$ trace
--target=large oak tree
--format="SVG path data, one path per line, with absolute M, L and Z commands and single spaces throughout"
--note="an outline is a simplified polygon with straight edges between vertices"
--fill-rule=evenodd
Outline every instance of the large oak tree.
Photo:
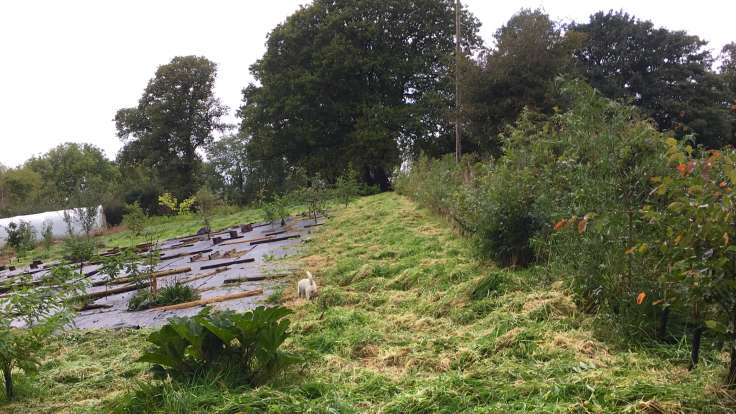
M 201 159 L 197 150 L 213 141 L 213 132 L 224 129 L 226 125 L 220 120 L 227 112 L 227 108 L 214 96 L 214 85 L 217 71 L 216 64 L 203 57 L 193 56 L 174 57 L 169 64 L 160 66 L 146 87 L 137 107 L 121 109 L 116 113 L 115 120 L 119 136 L 126 144 L 117 158 L 123 168 L 146 167 L 163 191 L 173 192 L 179 197 L 189 196 L 197 190 L 200 179 Z
M 244 103 L 240 110 L 242 135 L 249 137 L 249 156 L 262 161 L 285 161 L 291 166 L 303 167 L 310 175 L 318 173 L 329 180 L 335 179 L 351 164 L 359 170 L 365 182 L 387 188 L 389 175 L 400 162 L 402 151 L 411 152 L 422 150 L 444 152 L 451 151 L 450 116 L 453 96 L 454 0 L 317 0 L 292 15 L 269 34 L 266 54 L 250 68 L 257 82 L 244 89 Z M 477 33 L 479 22 L 465 10 L 462 15 L 465 54 L 481 45 Z
M 679 136 L 695 133 L 696 143 L 709 147 L 717 147 L 731 143 L 731 128 L 722 80 L 711 69 L 713 62 L 711 54 L 705 47 L 707 43 L 696 36 L 690 35 L 683 31 L 672 31 L 662 28 L 655 28 L 652 22 L 639 20 L 623 12 L 610 12 L 593 14 L 589 22 L 582 24 L 572 24 L 570 29 L 584 35 L 586 39 L 583 46 L 577 50 L 576 57 L 587 80 L 609 98 L 628 100 L 639 107 L 654 120 L 660 129 L 672 131 Z

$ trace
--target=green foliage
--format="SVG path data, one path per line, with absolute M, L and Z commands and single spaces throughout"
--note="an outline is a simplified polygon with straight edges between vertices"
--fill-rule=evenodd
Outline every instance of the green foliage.
M 148 341 L 154 345 L 138 360 L 154 364 L 152 369 L 155 373 L 176 378 L 187 378 L 203 371 L 216 370 L 235 374 L 247 383 L 253 385 L 262 384 L 295 359 L 279 349 L 288 336 L 289 320 L 283 318 L 292 311 L 281 307 L 264 308 L 259 307 L 251 311 L 243 313 L 228 311 L 212 313 L 208 307 L 192 318 L 173 318 L 163 327 L 149 336 Z
M 606 100 L 581 82 L 564 82 L 559 87 L 569 102 L 570 110 L 547 117 L 525 110 L 514 127 L 507 130 L 503 155 L 494 163 L 479 167 L 456 165 L 447 159 L 438 161 L 421 160 L 413 166 L 408 178 L 399 181 L 396 187 L 451 218 L 466 231 L 475 234 L 483 253 L 504 265 L 526 264 L 536 259 L 545 259 L 552 268 L 571 276 L 571 285 L 589 308 L 608 304 L 617 312 L 647 284 L 649 264 L 642 260 L 634 260 L 623 253 L 634 241 L 646 239 L 649 235 L 637 212 L 649 196 L 651 189 L 648 179 L 664 170 L 664 138 L 645 121 L 640 120 L 635 110 Z
M 113 190 L 120 179 L 119 171 L 112 162 L 106 158 L 103 151 L 94 145 L 88 144 L 65 143 L 54 148 L 41 156 L 32 158 L 26 162 L 27 166 L 41 176 L 42 182 L 42 207 L 51 210 L 57 210 L 61 207 L 70 208 L 97 208 Z
M 217 207 L 221 205 L 221 200 L 206 187 L 203 187 L 197 191 L 196 195 L 192 198 L 196 201 L 196 212 L 202 223 L 205 227 L 211 229 L 213 218 Z
M 275 195 L 273 202 L 275 217 L 280 219 L 281 224 L 284 225 L 285 221 L 288 217 L 290 213 L 290 207 L 291 201 L 289 195 Z
M 474 300 L 480 300 L 499 295 L 503 293 L 507 281 L 503 274 L 499 272 L 493 272 L 481 279 L 474 288 L 469 296 Z
M 139 311 L 151 308 L 188 302 L 197 300 L 201 297 L 198 291 L 190 286 L 179 283 L 173 283 L 175 284 L 160 288 L 154 296 L 149 290 L 139 290 L 129 299 L 128 306 L 128 311 Z
M 52 246 L 54 241 L 53 228 L 53 222 L 47 220 L 42 223 L 41 236 L 43 245 L 47 252 L 48 253 Z
M 434 159 L 423 156 L 411 164 L 409 170 L 399 174 L 395 180 L 395 188 L 397 192 L 412 198 L 429 208 L 444 215 L 452 214 L 456 201 L 456 192 L 462 184 L 462 166 L 465 162 L 458 165 L 454 160 L 453 156 L 448 155 L 438 159 Z
M 333 193 L 326 182 L 317 175 L 309 180 L 309 184 L 302 187 L 296 192 L 296 197 L 307 207 L 309 216 L 314 218 L 316 223 L 319 215 L 325 215 L 327 211 L 327 206 L 333 195 Z
M 18 257 L 25 257 L 26 253 L 34 247 L 36 239 L 35 231 L 29 222 L 21 221 L 17 224 L 14 222 L 9 223 L 5 229 L 7 234 L 6 241 L 7 245 L 13 248 Z
M 163 194 L 158 197 L 159 206 L 160 206 L 166 210 L 167 214 L 176 214 L 182 216 L 190 214 L 193 207 L 197 200 L 196 197 L 190 197 L 183 200 L 180 203 L 175 196 L 168 192 Z
M 253 161 L 286 160 L 288 167 L 302 166 L 311 175 L 319 174 L 331 183 L 352 163 L 360 173 L 362 182 L 388 190 L 390 172 L 399 165 L 401 150 L 415 151 L 431 147 L 442 153 L 450 146 L 450 126 L 445 114 L 452 100 L 451 64 L 454 48 L 454 25 L 453 0 L 422 0 L 411 2 L 400 0 L 381 0 L 339 1 L 317 0 L 295 12 L 269 34 L 266 53 L 250 69 L 256 81 L 244 89 L 243 104 L 240 110 L 242 136 L 249 136 L 248 155 Z M 462 10 L 463 52 L 469 55 L 480 47 L 481 41 L 477 34 L 480 22 L 466 10 Z
M 93 231 L 98 224 L 98 208 L 95 204 L 91 206 L 77 207 L 63 211 L 63 220 L 67 228 L 66 230 L 67 236 L 72 237 L 78 236 L 77 235 L 76 229 L 80 229 L 86 237 L 90 237 Z
M 42 176 L 28 167 L 24 166 L 18 168 L 6 170 L 0 176 L 0 193 L 3 195 L 0 198 L 0 216 L 10 216 L 38 212 L 41 199 Z
M 671 31 L 664 28 L 656 28 L 652 22 L 639 20 L 622 11 L 596 12 L 589 22 L 571 25 L 570 30 L 584 35 L 585 42 L 576 52 L 576 58 L 587 80 L 607 97 L 631 101 L 654 120 L 658 129 L 670 131 L 680 139 L 694 133 L 697 144 L 712 148 L 734 143 L 732 125 L 734 118 L 728 111 L 726 92 L 722 81 L 711 69 L 713 58 L 706 46 L 708 42 L 682 31 Z
M 101 266 L 100 269 L 100 273 L 106 275 L 110 281 L 114 280 L 122 273 L 124 273 L 137 281 L 140 279 L 141 272 L 139 268 L 141 264 L 141 259 L 132 248 L 126 248 L 121 251 L 120 254 L 100 257 Z
M 147 216 L 137 201 L 126 206 L 127 211 L 123 218 L 123 224 L 129 229 L 132 238 L 140 237 L 145 231 L 147 220 Z
M 160 206 L 165 208 L 168 214 L 171 214 L 177 211 L 178 207 L 178 200 L 172 194 L 167 192 L 168 193 L 161 194 L 158 198 L 158 202 Z
M 335 186 L 335 193 L 339 202 L 343 204 L 347 207 L 350 202 L 356 197 L 357 197 L 360 191 L 360 185 L 355 169 L 349 168 L 346 172 L 337 179 Z
M 564 284 L 549 282 L 568 279 L 543 267 L 499 271 L 493 264 L 473 256 L 470 241 L 448 228 L 445 221 L 402 196 L 391 192 L 359 199 L 335 211 L 330 224 L 314 233 L 314 243 L 305 246 L 309 264 L 317 256 L 331 258 L 321 266 L 320 278 L 330 291 L 329 306 L 301 306 L 282 349 L 303 354 L 303 361 L 292 371 L 256 388 L 241 384 L 216 371 L 177 381 L 151 381 L 144 363 L 135 363 L 151 330 L 65 330 L 49 339 L 38 376 L 28 377 L 15 370 L 19 400 L 1 408 L 4 413 L 52 412 L 67 409 L 84 412 L 163 414 L 167 413 L 304 412 L 408 412 L 578 412 L 625 413 L 651 410 L 732 414 L 734 402 L 719 384 L 724 356 L 719 348 L 710 346 L 711 333 L 705 334 L 701 365 L 690 373 L 686 372 L 687 342 L 653 343 L 644 331 L 620 326 L 613 315 L 576 312 Z M 186 234 L 200 225 L 191 219 L 158 217 L 151 219 L 159 231 Z M 468 295 L 491 273 L 504 278 L 499 290 L 474 301 Z M 216 227 L 255 220 L 257 211 L 249 211 L 250 216 L 218 217 Z M 408 279 L 408 291 L 395 291 L 394 286 Z M 127 244 L 127 235 L 114 234 Z
M 262 212 L 264 220 L 267 222 L 274 223 L 276 216 L 276 205 L 272 202 L 262 200 L 260 203 L 260 208 Z
M 40 362 L 39 353 L 52 333 L 71 319 L 68 298 L 80 293 L 85 285 L 68 266 L 55 266 L 41 285 L 31 286 L 31 275 L 21 275 L 18 286 L 7 294 L 0 305 L 0 370 L 4 375 L 6 399 L 13 399 L 15 395 L 12 373 L 14 368 L 18 368 L 27 373 L 35 373 Z M 20 323 L 23 327 L 18 327 L 14 322 Z
M 256 201 L 254 197 L 258 192 L 260 185 L 275 187 L 279 187 L 278 183 L 264 183 L 261 177 L 269 173 L 263 168 L 256 168 L 258 164 L 248 157 L 247 146 L 247 140 L 238 135 L 228 135 L 219 139 L 207 147 L 208 168 L 211 172 L 207 184 L 216 192 L 222 195 L 227 202 L 237 205 L 243 205 L 249 202 Z
M 193 196 L 185 199 L 181 201 L 179 205 L 177 210 L 177 214 L 181 216 L 189 215 L 191 213 L 192 209 L 197 201 L 196 197 Z
M 507 23 L 494 33 L 495 46 L 480 58 L 478 62 L 467 60 L 461 68 L 461 90 L 463 116 L 467 121 L 463 138 L 463 151 L 497 155 L 501 153 L 503 142 L 500 136 L 506 126 L 514 123 L 525 107 L 541 113 L 551 114 L 556 106 L 564 106 L 564 101 L 555 88 L 555 76 L 572 73 L 574 62 L 572 53 L 582 40 L 578 33 L 571 31 L 563 31 L 564 25 L 551 20 L 547 14 L 540 10 L 522 9 L 512 16 Z
M 483 184 L 488 185 L 483 193 L 484 198 L 477 204 L 478 209 L 475 216 L 476 233 L 480 248 L 487 255 L 503 265 L 512 266 L 529 264 L 534 258 L 534 252 L 530 242 L 535 235 L 542 229 L 545 219 L 543 215 L 534 208 L 535 196 L 528 185 L 529 181 L 518 176 L 511 178 L 503 171 L 486 177 Z M 508 185 L 511 181 L 515 181 L 514 185 Z
M 64 239 L 63 246 L 63 250 L 66 257 L 73 263 L 80 263 L 80 273 L 82 264 L 91 260 L 95 255 L 96 247 L 94 239 L 86 237 L 71 236 Z
M 720 151 L 696 152 L 690 147 L 670 139 L 668 143 L 667 157 L 671 168 L 666 175 L 654 177 L 656 200 L 643 208 L 643 217 L 655 226 L 657 236 L 651 243 L 640 243 L 632 247 L 629 253 L 653 257 L 656 264 L 655 273 L 658 277 L 657 284 L 652 291 L 645 291 L 651 299 L 663 306 L 684 308 L 690 311 L 695 322 L 706 321 L 706 326 L 718 334 L 725 335 L 729 340 L 729 349 L 731 353 L 731 365 L 726 382 L 732 386 L 736 386 L 736 298 L 733 293 L 736 286 L 736 247 L 732 244 L 734 233 L 734 215 L 736 211 L 736 196 L 733 191 L 736 180 L 736 151 L 730 148 Z
M 159 188 L 168 189 L 180 198 L 187 197 L 194 193 L 200 185 L 201 160 L 197 150 L 213 142 L 213 133 L 226 127 L 221 120 L 228 110 L 214 95 L 214 86 L 217 69 L 216 64 L 203 57 L 193 56 L 177 56 L 169 63 L 158 67 L 155 74 L 146 87 L 136 107 L 120 109 L 115 117 L 118 135 L 126 144 L 117 158 L 123 169 L 142 167 L 147 181 L 155 181 Z

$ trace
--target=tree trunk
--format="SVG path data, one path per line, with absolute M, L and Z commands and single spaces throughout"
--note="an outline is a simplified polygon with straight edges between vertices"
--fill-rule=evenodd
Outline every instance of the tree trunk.
M 693 370 L 696 366 L 698 362 L 699 358 L 699 353 L 701 341 L 702 334 L 705 329 L 701 326 L 697 326 L 693 331 L 692 342 L 692 346 L 690 362 L 689 370 Z
M 670 307 L 668 306 L 663 308 L 660 314 L 659 323 L 657 331 L 657 337 L 660 341 L 664 341 L 666 339 L 667 331 L 667 327 L 670 311 Z
M 391 188 L 389 177 L 383 168 L 379 166 L 366 166 L 363 175 L 363 180 L 366 184 L 371 185 L 377 185 L 382 192 L 389 191 Z
M 14 389 L 12 379 L 12 365 L 7 363 L 2 367 L 4 378 L 6 399 L 11 401 L 14 397 Z
M 726 385 L 732 388 L 736 387 L 736 338 L 731 338 L 730 355 L 730 363 L 728 375 L 726 379 Z
M 726 385 L 731 388 L 736 388 L 736 306 L 734 306 L 734 311 L 731 317 L 732 321 L 731 323 L 730 346 L 730 362 L 728 374 L 726 378 Z

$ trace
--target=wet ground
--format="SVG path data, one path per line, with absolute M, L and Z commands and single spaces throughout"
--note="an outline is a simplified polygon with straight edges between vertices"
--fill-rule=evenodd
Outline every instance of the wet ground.
M 282 226 L 278 224 L 267 224 L 239 225 L 208 236 L 187 236 L 162 242 L 158 246 L 159 262 L 156 268 L 157 272 L 172 270 L 178 273 L 157 278 L 158 289 L 179 282 L 199 290 L 202 300 L 238 293 L 256 291 L 254 296 L 220 301 L 208 305 L 215 309 L 246 310 L 260 305 L 277 289 L 287 283 L 294 283 L 303 276 L 303 270 L 295 268 L 284 258 L 294 254 L 303 243 L 309 240 L 311 232 L 318 228 L 313 220 L 295 218 L 288 221 Z M 160 326 L 173 316 L 190 316 L 198 313 L 205 305 L 173 310 L 152 309 L 141 311 L 127 311 L 128 301 L 135 294 L 135 290 L 104 296 L 87 304 L 100 307 L 79 312 L 72 325 L 78 328 L 108 328 L 150 326 Z M 105 283 L 111 278 L 103 273 L 96 273 L 89 277 L 90 283 L 87 293 L 111 293 L 110 289 L 133 288 L 134 283 Z M 31 272 L 34 280 L 41 280 L 48 272 L 42 264 L 37 269 L 25 268 L 0 271 L 0 283 L 11 283 L 20 273 Z M 87 265 L 82 270 L 86 275 L 99 269 L 100 265 Z

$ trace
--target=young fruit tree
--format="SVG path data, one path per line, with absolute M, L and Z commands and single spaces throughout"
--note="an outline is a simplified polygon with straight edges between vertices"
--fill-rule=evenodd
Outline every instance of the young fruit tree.
M 21 276 L 21 280 L 0 301 L 0 370 L 3 374 L 6 400 L 15 399 L 15 391 L 13 381 L 13 371 L 16 367 L 27 373 L 36 372 L 39 362 L 39 354 L 47 342 L 47 338 L 71 319 L 70 298 L 83 291 L 84 285 L 83 278 L 79 278 L 72 268 L 65 266 L 58 266 L 53 269 L 40 286 L 32 286 L 30 275 Z
M 211 192 L 207 187 L 202 187 L 193 198 L 196 202 L 196 212 L 205 228 L 209 231 L 212 227 L 212 220 L 214 216 L 216 208 L 220 205 L 220 201 L 215 194 Z
M 652 179 L 657 185 L 653 191 L 660 197 L 660 203 L 643 208 L 643 215 L 658 228 L 661 239 L 653 246 L 638 245 L 636 251 L 648 252 L 661 258 L 664 265 L 660 270 L 661 285 L 669 287 L 667 302 L 674 303 L 691 310 L 691 318 L 695 324 L 691 368 L 697 361 L 700 335 L 705 327 L 720 335 L 724 335 L 729 339 L 730 365 L 726 381 L 728 386 L 736 386 L 736 269 L 736 247 L 733 243 L 733 238 L 736 233 L 736 195 L 733 191 L 736 180 L 736 151 L 728 149 L 698 153 L 670 138 L 668 142 L 668 157 L 672 167 L 670 175 Z

